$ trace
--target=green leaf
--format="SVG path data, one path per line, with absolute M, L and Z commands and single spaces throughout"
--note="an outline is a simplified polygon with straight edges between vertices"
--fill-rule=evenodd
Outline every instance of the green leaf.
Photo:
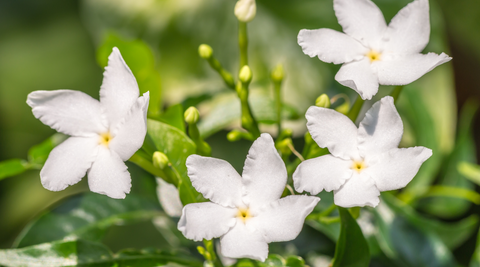
M 97 56 L 97 60 L 102 67 L 106 66 L 108 62 L 108 57 L 112 51 L 112 47 L 117 47 L 120 51 L 125 61 L 131 70 L 137 81 L 141 94 L 150 91 L 150 98 L 148 110 L 149 115 L 156 116 L 160 115 L 162 97 L 160 76 L 155 67 L 154 55 L 150 47 L 146 43 L 139 39 L 135 40 L 126 40 L 119 37 L 118 35 L 112 33 L 107 35 L 101 46 L 98 49 Z
M 68 137 L 65 135 L 60 133 L 56 133 L 41 143 L 34 146 L 28 151 L 28 159 L 31 164 L 38 165 L 43 165 L 47 159 L 50 152 L 58 145 L 64 141 Z
M 76 195 L 69 198 L 62 203 L 56 208 L 49 212 L 44 213 L 38 218 L 30 223 L 22 232 L 15 242 L 16 247 L 23 247 L 46 242 L 62 239 L 66 237 L 73 237 L 96 241 L 100 240 L 104 235 L 106 230 L 113 225 L 132 223 L 151 219 L 163 215 L 159 210 L 158 204 L 150 202 L 144 198 L 134 194 L 130 194 L 124 199 L 113 199 L 106 196 L 89 192 L 82 195 Z
M 286 259 L 286 266 L 291 267 L 301 267 L 305 266 L 305 262 L 302 257 L 296 256 L 291 256 Z
M 17 159 L 11 159 L 4 161 L 0 162 L 0 180 L 9 177 L 17 175 L 24 172 L 24 171 L 28 169 L 27 167 L 27 163 L 25 160 Z
M 210 110 L 206 116 L 200 121 L 198 126 L 202 137 L 204 139 L 218 131 L 225 128 L 235 122 L 240 120 L 241 111 L 240 102 L 236 94 L 232 92 L 227 92 L 229 93 L 218 94 L 209 101 L 208 102 L 201 104 Z M 259 123 L 264 123 L 271 124 L 276 122 L 275 104 L 273 98 L 262 92 L 258 91 L 255 91 L 250 94 L 249 99 L 253 114 Z M 296 109 L 289 105 L 284 103 L 282 107 L 282 118 L 288 120 L 293 120 L 299 118 L 299 114 Z
M 184 112 L 181 104 L 178 104 L 171 106 L 163 113 L 159 116 L 159 120 L 165 123 L 175 127 L 182 131 L 182 132 L 186 132 L 185 131 Z
M 347 209 L 340 207 L 338 207 L 341 220 L 341 227 L 340 236 L 337 243 L 332 267 L 365 267 L 369 266 L 370 260 L 370 255 L 368 245 L 360 228 Z
M 395 262 L 397 266 L 414 267 L 447 267 L 456 266 L 452 254 L 432 228 L 428 230 L 428 224 L 422 228 L 411 222 L 408 217 L 401 215 L 401 210 L 390 203 L 395 197 L 385 194 L 379 206 L 373 209 L 379 231 L 375 234 L 381 248 L 385 255 Z M 401 209 L 408 209 L 404 205 Z
M 471 181 L 477 184 L 478 185 L 480 185 L 480 167 L 479 165 L 467 162 L 459 162 L 457 166 L 457 171 Z
M 188 138 L 185 133 L 175 127 L 169 125 L 162 122 L 149 119 L 147 123 L 148 133 L 156 146 L 157 150 L 167 155 L 174 169 L 178 173 L 179 179 L 179 192 L 181 200 L 184 205 L 195 202 L 202 201 L 203 199 L 202 195 L 197 192 L 193 187 L 187 174 L 186 159 L 189 155 L 196 153 L 196 147 L 193 141 Z
M 52 267 L 61 266 L 114 266 L 118 267 L 123 266 L 135 266 L 139 267 L 156 266 L 164 266 L 170 262 L 181 264 L 185 266 L 202 266 L 202 262 L 185 255 L 180 255 L 159 251 L 136 251 L 132 250 L 122 251 L 117 254 L 113 254 L 107 247 L 102 244 L 83 240 L 63 240 L 17 249 L 8 249 L 0 250 L 0 265 L 15 267 L 26 266 L 48 266 Z
M 470 262 L 470 263 L 469 267 L 480 267 L 480 231 L 477 238 L 477 242 L 475 251 Z

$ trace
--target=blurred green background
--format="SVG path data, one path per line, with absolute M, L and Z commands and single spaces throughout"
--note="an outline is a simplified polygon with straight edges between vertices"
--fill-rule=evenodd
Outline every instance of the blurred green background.
M 54 131 L 35 119 L 25 102 L 27 94 L 35 90 L 73 89 L 82 91 L 96 98 L 102 81 L 102 73 L 108 52 L 97 53 L 98 49 L 112 43 L 137 43 L 139 47 L 147 47 L 147 59 L 153 54 L 154 62 L 148 62 L 159 79 L 152 81 L 141 81 L 160 92 L 162 108 L 181 103 L 185 106 L 197 104 L 203 117 L 200 127 L 213 149 L 213 156 L 228 159 L 240 172 L 249 146 L 249 142 L 227 143 L 224 130 L 216 133 L 221 128 L 239 125 L 235 96 L 197 54 L 198 45 L 206 43 L 211 45 L 217 58 L 233 73 L 238 72 L 238 56 L 236 31 L 237 25 L 233 12 L 235 0 L 94 0 L 72 1 L 50 0 L 0 0 L 0 161 L 12 158 L 25 158 L 30 147 L 52 135 Z M 258 99 L 253 108 L 269 120 L 268 101 L 272 88 L 268 74 L 278 62 L 283 64 L 287 75 L 283 88 L 283 97 L 291 108 L 286 125 L 292 128 L 296 137 L 302 136 L 306 131 L 303 113 L 321 93 L 330 94 L 345 93 L 354 99 L 355 92 L 336 83 L 333 78 L 339 67 L 306 57 L 297 44 L 296 37 L 300 29 L 332 28 L 340 30 L 333 11 L 331 0 L 258 0 L 257 17 L 249 26 L 250 48 L 250 64 L 254 73 L 252 99 Z M 431 0 L 431 40 L 425 52 L 445 52 L 454 58 L 452 62 L 442 65 L 415 83 L 415 97 L 422 98 L 427 111 L 431 117 L 436 139 L 437 167 L 441 164 L 441 156 L 452 152 L 455 142 L 457 115 L 466 101 L 480 100 L 480 2 L 468 0 Z M 0 248 L 8 248 L 27 223 L 64 197 L 89 190 L 85 180 L 60 192 L 49 192 L 41 186 L 38 171 L 28 171 L 20 175 L 0 181 Z M 113 250 L 121 249 L 124 244 L 143 246 L 162 246 L 160 237 L 138 234 L 138 229 L 148 229 L 152 225 L 135 225 L 111 230 L 105 242 L 113 246 Z M 388 21 L 410 0 L 375 0 Z M 454 252 L 458 261 L 467 263 L 474 250 L 476 233 Z M 445 221 L 456 221 L 472 214 L 480 214 L 478 206 L 466 205 L 462 213 L 443 216 Z M 402 143 L 407 146 L 420 143 L 411 126 L 406 122 L 406 132 Z M 124 55 L 128 64 L 142 66 L 142 55 L 133 53 L 129 56 Z M 477 117 L 473 126 L 473 134 L 476 144 L 480 144 L 480 121 Z M 403 118 L 410 103 L 400 101 L 399 108 Z M 375 100 L 389 93 L 392 87 L 382 87 Z M 469 160 L 475 160 L 475 149 L 471 148 Z M 270 131 L 275 128 L 264 124 L 263 131 Z M 128 240 L 119 244 L 117 235 Z M 479 193 L 478 185 L 469 185 Z

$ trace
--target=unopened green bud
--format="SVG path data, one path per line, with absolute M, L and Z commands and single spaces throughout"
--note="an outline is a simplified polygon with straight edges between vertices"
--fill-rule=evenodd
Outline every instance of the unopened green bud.
M 274 69 L 271 74 L 271 77 L 274 82 L 281 82 L 284 78 L 284 71 L 283 66 L 282 64 L 278 64 Z
M 201 44 L 198 49 L 199 54 L 201 58 L 207 59 L 211 58 L 213 54 L 213 50 L 209 45 L 205 44 Z
M 229 142 L 234 142 L 240 140 L 242 138 L 243 134 L 243 133 L 237 130 L 233 130 L 227 134 L 227 140 L 231 141 Z
M 153 160 L 153 165 L 157 168 L 163 169 L 169 164 L 169 160 L 167 156 L 164 153 L 157 151 L 153 153 L 152 162 Z
M 318 107 L 329 108 L 331 104 L 330 100 L 328 96 L 329 95 L 323 94 L 316 99 L 315 105 Z
M 308 132 L 307 131 L 304 137 L 305 142 L 306 144 L 310 144 L 314 142 L 314 141 L 310 133 Z
M 238 20 L 244 22 L 248 22 L 254 19 L 254 18 L 256 14 L 256 5 L 255 0 L 240 0 L 236 3 L 234 13 Z
M 252 73 L 250 67 L 247 65 L 246 65 L 242 67 L 239 73 L 239 80 L 243 83 L 249 83 L 251 81 L 252 77 Z
M 191 106 L 185 111 L 184 116 L 185 121 L 189 124 L 194 124 L 198 122 L 199 118 L 199 112 L 195 107 Z
M 292 145 L 292 139 L 290 138 L 286 138 L 277 144 L 277 148 L 279 149 L 282 154 L 284 154 L 288 155 L 292 153 L 291 149 L 290 148 Z
M 336 111 L 341 113 L 343 114 L 347 114 L 350 108 L 350 103 L 346 101 L 346 102 L 342 104 L 335 109 Z

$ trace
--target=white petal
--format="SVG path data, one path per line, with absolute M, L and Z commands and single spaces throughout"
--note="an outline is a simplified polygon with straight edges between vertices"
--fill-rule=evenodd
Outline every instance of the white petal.
M 101 144 L 98 148 L 98 154 L 91 168 L 88 172 L 88 182 L 90 190 L 97 193 L 106 195 L 112 198 L 121 199 L 125 199 L 126 193 L 130 193 L 131 183 L 130 175 L 125 164 L 117 154 Z
M 374 207 L 378 205 L 380 192 L 375 185 L 373 180 L 368 175 L 364 170 L 359 174 L 354 172 L 351 178 L 338 190 L 334 191 L 334 203 L 339 206 L 347 208 L 352 207 L 358 206 L 362 207 L 365 206 L 369 206 Z
M 162 179 L 157 177 L 156 179 L 157 183 L 157 196 L 162 207 L 167 215 L 171 217 L 181 217 L 182 213 L 183 206 L 180 199 L 178 189 L 173 185 L 166 182 Z
M 55 90 L 53 91 L 35 91 L 29 94 L 27 99 L 27 103 L 32 109 L 34 116 L 45 124 L 62 133 L 73 136 L 91 136 L 105 131 L 106 127 L 102 124 L 101 117 L 101 106 L 99 102 L 83 92 L 70 90 Z
M 143 144 L 147 130 L 147 112 L 149 101 L 149 91 L 141 97 L 139 97 L 129 112 L 118 125 L 116 129 L 112 129 L 111 133 L 113 137 L 109 144 L 109 148 L 116 152 L 120 157 L 124 161 L 128 160 Z
M 220 205 L 230 207 L 236 207 L 241 205 L 241 193 L 242 183 L 240 175 L 236 171 L 229 163 L 224 160 L 196 155 L 191 155 L 186 159 L 186 164 L 188 171 L 188 175 L 192 182 L 192 184 L 198 192 L 202 193 L 204 197 Z
M 359 93 L 360 97 L 365 100 L 369 100 L 377 93 L 379 84 L 377 76 L 372 72 L 372 68 L 369 59 L 365 58 L 364 59 L 344 64 L 337 73 L 334 79 L 339 82 L 339 83 L 352 89 Z
M 243 201 L 251 207 L 255 206 L 259 207 L 263 205 L 279 199 L 283 193 L 287 180 L 287 171 L 283 161 L 276 150 L 272 137 L 268 134 L 264 133 L 253 143 L 249 151 L 245 162 L 242 176 L 244 188 L 245 189 Z
M 383 60 L 374 62 L 372 65 L 376 70 L 378 77 L 378 83 L 385 85 L 406 85 L 416 80 L 436 67 L 451 60 L 451 57 L 443 53 L 439 55 L 432 53 L 426 54 L 413 54 L 389 60 Z
M 139 89 L 135 78 L 123 59 L 118 48 L 114 47 L 112 52 L 109 57 L 108 64 L 105 69 L 104 76 L 100 92 L 100 101 L 105 111 L 105 113 L 110 124 L 109 126 L 113 128 L 125 117 L 139 96 Z
M 342 114 L 334 110 L 312 106 L 306 111 L 307 127 L 309 132 L 318 145 L 323 148 L 327 147 L 329 149 L 330 153 L 337 157 L 349 159 L 358 155 L 357 147 L 357 128 L 349 118 Z
M 302 229 L 306 216 L 311 213 L 314 208 L 320 200 L 320 198 L 311 196 L 301 195 L 291 195 L 271 203 L 262 207 L 257 216 L 251 219 L 251 225 L 247 220 L 247 227 L 252 227 L 263 234 L 266 242 L 280 242 L 292 240 L 296 238 Z
M 432 155 L 432 151 L 430 149 L 423 147 L 414 147 L 410 148 L 393 149 L 382 155 L 377 162 L 366 170 L 374 180 L 377 187 L 380 191 L 394 190 L 405 187 L 414 177 L 424 161 L 425 161 Z
M 237 221 L 235 217 L 237 210 L 232 208 L 227 208 L 217 204 L 209 202 L 205 202 L 203 203 L 194 203 L 186 205 L 183 209 L 182 215 L 178 224 L 178 229 L 183 233 L 186 238 L 196 241 L 200 241 L 203 239 L 209 240 L 213 238 L 217 238 L 223 235 L 233 227 L 234 227 Z
M 356 39 L 366 46 L 372 48 L 377 48 L 375 47 L 382 36 L 387 27 L 385 20 L 381 11 L 371 0 L 334 0 L 334 10 L 339 23 L 342 27 L 344 32 L 348 35 Z
M 416 0 L 410 3 L 397 13 L 390 23 L 383 38 L 385 42 L 385 50 L 390 52 L 401 53 L 418 53 L 422 51 L 428 43 L 430 34 L 429 5 L 428 0 Z
M 401 140 L 403 133 L 403 123 L 395 107 L 393 97 L 387 96 L 376 102 L 367 112 L 364 118 L 360 123 L 358 131 L 358 146 L 360 154 L 363 157 L 385 152 L 393 148 L 397 148 Z
M 331 155 L 326 155 L 315 158 L 304 161 L 298 166 L 293 175 L 294 186 L 296 191 L 299 192 L 307 191 L 313 195 L 315 195 L 324 190 L 328 192 L 339 189 L 352 174 L 351 161 L 335 157 Z
M 319 59 L 325 62 L 330 63 L 339 64 L 362 59 L 368 51 L 368 49 L 351 37 L 345 34 L 329 29 L 308 30 L 302 29 L 298 35 L 298 43 L 302 48 L 303 52 L 310 57 L 318 56 Z
M 231 258 L 249 258 L 261 261 L 263 262 L 268 256 L 268 244 L 264 239 L 261 233 L 257 232 L 253 232 L 246 227 L 244 223 L 238 222 L 231 230 L 221 237 L 220 241 L 221 247 L 221 253 L 225 256 Z
M 98 137 L 70 137 L 51 151 L 40 173 L 42 185 L 47 189 L 53 191 L 59 191 L 65 189 L 67 186 L 75 184 L 80 181 L 92 164 L 96 157 L 97 152 L 96 148 L 98 145 Z

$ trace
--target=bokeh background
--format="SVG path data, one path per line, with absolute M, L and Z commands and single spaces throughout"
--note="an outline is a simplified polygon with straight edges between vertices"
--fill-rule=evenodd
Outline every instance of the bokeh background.
M 250 143 L 246 141 L 230 143 L 225 138 L 227 131 L 220 129 L 238 126 L 239 108 L 235 96 L 197 54 L 198 45 L 205 43 L 211 45 L 217 58 L 233 73 L 238 73 L 237 24 L 233 12 L 235 1 L 231 0 L 43 0 L 0 0 L 0 161 L 12 158 L 26 158 L 29 148 L 51 136 L 55 132 L 35 119 L 26 103 L 27 94 L 35 90 L 76 89 L 97 98 L 109 45 L 133 44 L 139 48 L 124 55 L 128 64 L 137 66 L 141 73 L 143 64 L 148 77 L 156 76 L 151 80 L 136 76 L 152 90 L 158 90 L 159 105 L 166 108 L 179 102 L 185 107 L 196 104 L 202 115 L 201 131 L 213 148 L 213 156 L 228 159 L 240 172 Z M 344 92 L 354 101 L 355 92 L 336 83 L 332 78 L 340 66 L 324 63 L 303 54 L 295 39 L 300 29 L 331 28 L 341 30 L 333 13 L 332 0 L 257 0 L 257 17 L 249 24 L 250 50 L 250 63 L 255 76 L 252 85 L 252 102 L 257 114 L 266 122 L 271 121 L 270 100 L 272 86 L 268 74 L 279 62 L 285 67 L 286 79 L 282 89 L 288 108 L 284 112 L 287 126 L 292 128 L 296 137 L 302 137 L 306 130 L 303 115 L 307 109 L 322 92 L 331 96 Z M 442 165 L 442 160 L 454 151 L 458 117 L 466 102 L 480 101 L 480 2 L 468 0 L 430 0 L 432 29 L 431 40 L 425 51 L 439 53 L 444 52 L 453 57 L 452 61 L 437 68 L 415 83 L 414 97 L 421 98 L 433 126 L 438 166 Z M 87 191 L 88 187 L 85 180 L 60 192 L 50 192 L 41 187 L 38 170 L 30 170 L 14 177 L 0 180 L 0 248 L 8 248 L 28 222 L 56 205 L 67 196 Z M 115 251 L 129 246 L 140 248 L 147 246 L 162 247 L 162 237 L 149 235 L 152 225 L 142 224 L 111 228 L 104 241 Z M 480 141 L 480 121 L 477 117 L 471 126 L 470 137 L 477 142 L 469 142 L 465 160 L 476 163 Z M 445 214 L 439 211 L 428 214 L 446 221 L 457 221 L 473 214 L 480 214 L 478 205 L 464 204 L 460 213 Z M 470 238 L 453 251 L 458 262 L 467 264 L 475 247 L 476 233 L 472 233 Z M 374 0 L 384 13 L 387 23 L 409 0 Z M 405 122 L 406 132 L 402 144 L 418 144 L 419 138 L 412 126 Z M 401 99 L 399 109 L 402 114 L 408 114 L 409 103 Z M 392 87 L 382 87 L 375 100 L 390 93 Z M 467 188 L 480 192 L 478 185 L 468 183 Z M 262 130 L 271 131 L 275 128 L 265 123 Z M 294 143 L 301 149 L 301 138 L 297 138 Z M 134 174 L 137 168 L 130 164 L 130 168 Z M 447 178 L 435 177 L 438 181 Z M 428 213 L 425 207 L 421 212 Z

